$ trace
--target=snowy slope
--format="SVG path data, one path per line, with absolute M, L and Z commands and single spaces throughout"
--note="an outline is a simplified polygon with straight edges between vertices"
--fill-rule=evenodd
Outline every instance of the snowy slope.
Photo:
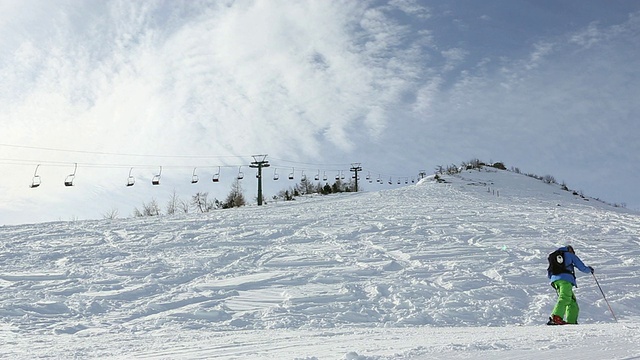
M 428 181 L 394 190 L 301 199 L 297 201 L 215 211 L 205 215 L 52 223 L 0 227 L 0 358 L 25 359 L 42 358 L 299 359 L 539 358 L 542 353 L 566 349 L 585 358 L 621 359 L 640 356 L 640 262 L 640 215 L 587 199 L 526 176 L 492 169 L 446 177 L 446 184 Z M 591 265 L 619 321 L 615 321 L 591 275 L 579 273 L 576 293 L 581 307 L 580 326 L 548 327 L 543 325 L 556 298 L 546 279 L 546 255 L 558 246 L 571 243 L 586 264 Z

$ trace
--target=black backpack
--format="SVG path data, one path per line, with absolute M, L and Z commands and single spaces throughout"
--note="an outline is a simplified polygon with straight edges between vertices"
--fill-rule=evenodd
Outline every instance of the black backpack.
M 563 273 L 567 273 L 571 274 L 575 276 L 573 272 L 567 269 L 565 262 L 565 253 L 567 252 L 559 249 L 549 254 L 548 259 L 549 265 L 547 269 L 549 273 L 553 275 L 557 275 Z

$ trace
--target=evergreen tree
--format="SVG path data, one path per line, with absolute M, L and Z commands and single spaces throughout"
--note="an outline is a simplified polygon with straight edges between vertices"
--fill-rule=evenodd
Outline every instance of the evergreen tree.
M 222 205 L 223 208 L 228 208 L 244 206 L 246 202 L 241 184 L 239 179 L 236 179 L 232 184 L 230 193 L 228 195 L 225 201 Z

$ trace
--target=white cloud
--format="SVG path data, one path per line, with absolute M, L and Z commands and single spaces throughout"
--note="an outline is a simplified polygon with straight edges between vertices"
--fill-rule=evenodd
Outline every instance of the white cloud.
M 373 162 L 384 168 L 425 168 L 425 152 L 434 163 L 507 153 L 510 158 L 540 164 L 557 155 L 556 146 L 575 147 L 604 161 L 606 153 L 616 156 L 626 150 L 625 161 L 635 161 L 633 145 L 586 150 L 601 133 L 624 142 L 636 129 L 629 120 L 638 107 L 631 98 L 639 92 L 634 81 L 638 22 L 637 13 L 621 24 L 593 23 L 555 36 L 532 34 L 517 49 L 505 48 L 502 39 L 482 38 L 487 22 L 477 16 L 484 13 L 496 27 L 506 21 L 485 7 L 466 17 L 451 4 L 426 8 L 416 1 L 392 1 L 387 4 L 327 1 L 292 2 L 288 1 L 188 2 L 134 2 L 122 0 L 96 4 L 21 2 L 0 15 L 0 50 L 13 56 L 0 57 L 0 143 L 130 154 L 180 155 L 212 155 L 210 159 L 189 160 L 164 157 L 129 157 L 7 149 L 6 157 L 66 163 L 57 176 L 64 176 L 69 163 L 117 163 L 117 187 L 121 185 L 130 164 L 138 166 L 139 176 L 150 176 L 161 162 L 172 177 L 171 166 L 238 165 L 247 154 L 267 153 L 276 158 L 315 163 L 343 159 Z M 84 177 L 109 189 L 112 176 L 81 168 Z M 20 172 L 20 184 L 31 177 L 34 165 L 30 161 Z M 606 128 L 598 119 L 618 124 L 614 131 Z M 551 128 L 559 129 L 555 137 L 544 132 Z M 539 160 L 528 160 L 531 153 L 539 153 Z
M 392 0 L 388 2 L 392 6 L 396 7 L 404 12 L 408 14 L 413 15 L 420 19 L 427 19 L 431 17 L 431 13 L 430 9 L 422 4 L 416 0 Z
M 602 41 L 604 35 L 600 31 L 596 22 L 593 22 L 585 29 L 575 34 L 571 37 L 569 41 L 577 44 L 584 47 L 590 47 L 598 42 Z
M 54 21 L 57 35 L 36 44 L 24 42 L 20 54 L 36 60 L 25 70 L 33 74 L 35 86 L 25 90 L 25 98 L 37 102 L 55 92 L 58 99 L 56 119 L 47 132 L 47 140 L 54 134 L 64 138 L 65 134 L 53 130 L 74 117 L 91 129 L 100 124 L 111 129 L 144 128 L 149 140 L 144 141 L 138 132 L 127 136 L 121 134 L 105 140 L 112 144 L 125 140 L 158 150 L 153 143 L 164 143 L 176 148 L 183 141 L 203 142 L 205 138 L 224 145 L 206 150 L 241 153 L 251 144 L 265 145 L 264 133 L 271 135 L 270 143 L 282 140 L 296 146 L 301 153 L 314 153 L 319 135 L 342 149 L 352 148 L 345 130 L 366 118 L 365 124 L 375 136 L 385 124 L 380 114 L 380 104 L 393 103 L 406 80 L 399 79 L 385 57 L 400 43 L 399 27 L 389 23 L 382 11 L 328 2 L 272 5 L 264 2 L 245 2 L 206 8 L 198 16 L 174 19 L 167 32 L 164 23 L 154 24 L 153 19 L 159 12 L 177 10 L 156 8 L 148 3 L 112 2 L 105 15 L 78 13 L 72 5 L 61 11 Z M 14 132 L 18 132 L 27 101 L 16 104 Z M 17 61 L 4 68 L 9 71 L 26 62 Z M 96 24 L 81 21 L 84 16 L 100 20 Z M 78 107 L 86 107 L 84 113 L 78 113 Z M 200 132 L 190 131 L 194 125 Z M 73 34 L 77 30 L 86 34 Z
M 531 54 L 530 53 L 529 63 L 526 64 L 525 67 L 527 70 L 531 70 L 539 66 L 539 63 L 545 59 L 545 57 L 549 55 L 553 50 L 553 46 L 551 43 L 543 42 L 539 42 L 534 44 L 534 48 Z

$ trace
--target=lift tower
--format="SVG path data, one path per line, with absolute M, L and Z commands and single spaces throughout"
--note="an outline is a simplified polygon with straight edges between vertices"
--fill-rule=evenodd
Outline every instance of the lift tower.
M 358 172 L 363 170 L 362 169 L 362 168 L 360 163 L 352 163 L 352 168 L 351 166 L 350 171 L 354 172 L 353 178 L 355 179 L 355 192 L 358 192 Z
M 262 205 L 263 200 L 262 191 L 262 168 L 270 166 L 269 162 L 265 160 L 268 155 L 253 155 L 254 160 L 255 161 L 251 162 L 250 168 L 257 168 L 258 172 L 256 176 L 258 183 L 258 188 L 257 201 L 259 206 Z

